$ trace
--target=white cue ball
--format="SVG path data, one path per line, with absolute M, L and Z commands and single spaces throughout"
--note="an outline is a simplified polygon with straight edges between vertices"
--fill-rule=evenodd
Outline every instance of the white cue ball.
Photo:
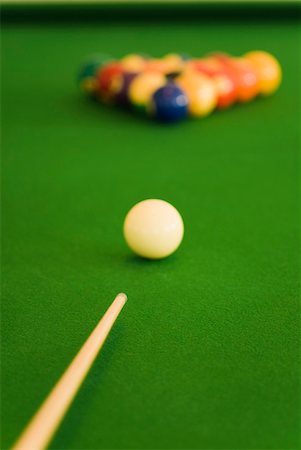
M 140 202 L 130 209 L 125 219 L 124 226 L 124 234 L 126 242 L 133 252 L 145 258 L 154 259 L 160 259 L 168 256 L 174 252 L 179 246 L 183 238 L 184 230 L 184 226 L 182 218 L 178 211 L 169 203 L 165 201 L 157 199 L 149 199 Z

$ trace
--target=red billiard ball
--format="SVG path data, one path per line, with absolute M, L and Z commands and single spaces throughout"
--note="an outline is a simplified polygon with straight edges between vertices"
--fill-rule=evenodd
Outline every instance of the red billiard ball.
M 96 76 L 97 78 L 98 91 L 100 96 L 102 100 L 106 101 L 110 101 L 114 96 L 114 92 L 112 92 L 112 87 L 113 81 L 115 77 L 121 75 L 124 71 L 122 64 L 118 62 L 112 62 L 104 66 L 98 71 Z

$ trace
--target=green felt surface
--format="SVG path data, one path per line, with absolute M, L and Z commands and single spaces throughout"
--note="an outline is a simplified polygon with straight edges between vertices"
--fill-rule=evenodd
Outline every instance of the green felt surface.
M 50 448 L 60 449 L 298 449 L 300 442 L 299 366 L 300 325 L 298 256 L 298 149 L 300 68 L 297 64 L 299 26 L 297 20 L 248 20 L 247 16 L 240 20 L 162 19 L 131 21 L 129 17 L 89 23 L 77 21 L 34 23 L 20 22 L 4 24 L 2 32 L 2 107 L 3 179 L 2 216 L 3 234 L 2 369 L 2 448 L 8 449 L 118 292 L 127 292 L 128 302 Z M 186 121 L 176 126 L 160 125 L 111 108 L 101 106 L 81 98 L 74 83 L 76 68 L 84 56 L 100 50 L 118 57 L 133 51 L 159 55 L 173 50 L 196 55 L 218 49 L 237 54 L 258 48 L 273 52 L 279 59 L 284 69 L 284 82 L 277 95 L 216 113 L 206 119 Z M 147 198 L 162 198 L 174 204 L 183 215 L 187 233 L 178 253 L 164 261 L 149 262 L 133 257 L 122 239 L 122 222 L 127 211 L 135 202 Z

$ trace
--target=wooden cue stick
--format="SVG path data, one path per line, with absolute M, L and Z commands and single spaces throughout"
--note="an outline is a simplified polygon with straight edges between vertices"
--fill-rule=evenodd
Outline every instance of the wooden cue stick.
M 123 293 L 119 293 L 105 314 L 79 351 L 71 363 L 58 381 L 13 447 L 12 450 L 40 450 L 45 449 L 56 431 L 86 376 L 119 314 L 127 300 L 127 296 Z

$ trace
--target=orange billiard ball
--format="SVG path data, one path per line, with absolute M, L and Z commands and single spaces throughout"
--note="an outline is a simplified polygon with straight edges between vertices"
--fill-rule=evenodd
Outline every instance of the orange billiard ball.
M 237 100 L 238 96 L 238 90 L 237 81 L 232 72 L 227 68 L 216 58 L 211 57 L 197 60 L 193 60 L 188 63 L 188 67 L 190 67 L 199 72 L 209 76 L 214 82 L 216 86 L 218 96 L 217 101 L 217 107 L 222 109 L 230 106 Z
M 213 79 L 215 82 L 218 94 L 218 101 L 217 106 L 221 109 L 227 108 L 234 104 L 237 99 L 237 86 L 233 78 L 226 73 L 220 73 L 213 76 Z
M 259 94 L 259 79 L 257 73 L 251 64 L 247 59 L 243 58 L 234 58 L 226 54 L 220 53 L 213 55 L 231 74 L 236 83 L 237 87 L 237 100 L 243 102 L 249 101 Z

